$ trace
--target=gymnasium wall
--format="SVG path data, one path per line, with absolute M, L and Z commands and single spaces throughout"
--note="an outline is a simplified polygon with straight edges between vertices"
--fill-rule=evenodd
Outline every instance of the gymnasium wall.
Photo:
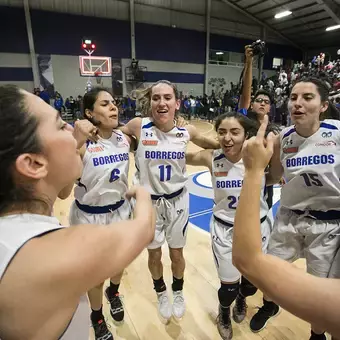
M 33 83 L 33 75 L 31 65 L 30 54 L 6 53 L 0 53 L 0 85 L 11 83 L 16 85 L 28 91 L 32 91 L 34 86 Z
M 85 91 L 88 78 L 80 76 L 79 69 L 79 59 L 77 56 L 57 55 L 52 55 L 52 61 L 54 81 L 54 85 L 55 89 L 61 93 L 61 95 L 65 98 L 71 95 L 76 98 L 79 95 L 83 95 Z M 101 77 L 101 86 L 112 88 L 112 77 Z M 92 84 L 95 85 L 96 81 L 92 78 Z
M 128 21 L 51 12 L 32 9 L 31 15 L 36 54 L 52 55 L 56 65 L 52 65 L 55 76 L 56 89 L 62 92 L 77 91 L 84 88 L 84 79 L 78 78 L 78 65 L 71 56 L 78 56 L 85 53 L 80 47 L 81 37 L 88 36 L 96 40 L 97 46 L 96 55 L 109 56 L 116 59 L 127 59 L 131 57 L 130 34 L 130 25 Z M 201 94 L 203 89 L 204 77 L 203 65 L 205 61 L 205 35 L 204 28 L 197 26 L 197 30 L 177 28 L 161 25 L 154 25 L 143 23 L 149 17 L 143 17 L 136 24 L 136 49 L 137 59 L 148 64 L 147 82 L 152 82 L 157 79 L 166 77 L 179 85 L 184 92 L 188 89 L 195 94 Z M 29 52 L 23 7 L 0 7 L 1 18 L 0 23 L 0 31 L 7 33 L 2 36 L 2 42 L 0 46 L 0 65 L 2 65 L 2 53 L 20 53 L 28 56 Z M 245 45 L 251 43 L 254 37 L 249 40 L 223 35 L 211 34 L 211 49 L 243 53 Z M 268 53 L 264 59 L 264 69 L 271 69 L 273 57 L 301 60 L 302 56 L 301 52 L 289 46 L 276 44 L 268 44 Z M 1 70 L 0 81 L 11 82 L 25 82 L 28 87 L 33 78 L 31 70 L 24 71 L 12 70 L 16 65 L 5 66 L 8 70 Z M 232 70 L 228 70 L 228 79 L 236 78 Z M 69 88 L 74 81 L 74 89 Z M 65 56 L 65 60 L 61 58 L 55 56 Z M 219 32 L 215 27 L 212 31 Z

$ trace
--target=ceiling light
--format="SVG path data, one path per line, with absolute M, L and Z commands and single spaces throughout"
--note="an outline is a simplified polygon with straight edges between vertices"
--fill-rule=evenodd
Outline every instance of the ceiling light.
M 274 17 L 277 19 L 279 19 L 290 15 L 293 13 L 290 11 L 283 11 L 285 12 L 281 12 L 275 15 Z
M 223 52 L 216 52 L 216 55 L 223 55 L 225 53 Z
M 331 26 L 326 28 L 326 31 L 330 31 L 338 29 L 340 29 L 340 25 L 334 25 L 336 26 Z

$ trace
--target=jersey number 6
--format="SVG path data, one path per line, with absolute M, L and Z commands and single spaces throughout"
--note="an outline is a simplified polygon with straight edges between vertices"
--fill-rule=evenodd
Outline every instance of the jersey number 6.
M 119 169 L 113 169 L 111 173 L 109 182 L 111 183 L 119 179 L 120 171 Z

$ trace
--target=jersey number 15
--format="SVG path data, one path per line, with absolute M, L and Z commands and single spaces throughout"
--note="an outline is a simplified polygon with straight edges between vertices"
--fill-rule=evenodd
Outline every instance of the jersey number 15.
M 313 186 L 315 186 L 322 187 L 323 185 L 319 178 L 318 179 L 318 174 L 308 173 L 303 173 L 299 175 L 304 179 L 306 186 L 310 187 Z

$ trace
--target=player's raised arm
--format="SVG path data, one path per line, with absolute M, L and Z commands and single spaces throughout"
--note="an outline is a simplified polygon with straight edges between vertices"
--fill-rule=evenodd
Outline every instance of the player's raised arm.
M 265 126 L 267 122 L 267 117 L 259 130 L 259 134 L 248 141 L 243 150 L 243 160 L 246 168 L 246 172 L 240 198 L 235 217 L 233 247 L 233 262 L 240 272 L 245 276 L 266 295 L 287 310 L 299 317 L 321 328 L 329 331 L 335 336 L 340 336 L 340 325 L 338 321 L 340 317 L 340 311 L 338 307 L 340 300 L 339 288 L 340 284 L 337 280 L 323 279 L 317 278 L 305 273 L 279 258 L 268 255 L 262 253 L 260 228 L 259 201 L 261 180 L 266 166 L 273 152 L 273 135 L 265 141 L 264 137 Z
M 219 149 L 220 147 L 219 142 L 215 139 L 207 137 L 206 137 L 201 133 L 192 125 L 187 125 L 186 128 L 188 131 L 190 135 L 190 140 L 195 144 L 200 147 L 204 149 Z

